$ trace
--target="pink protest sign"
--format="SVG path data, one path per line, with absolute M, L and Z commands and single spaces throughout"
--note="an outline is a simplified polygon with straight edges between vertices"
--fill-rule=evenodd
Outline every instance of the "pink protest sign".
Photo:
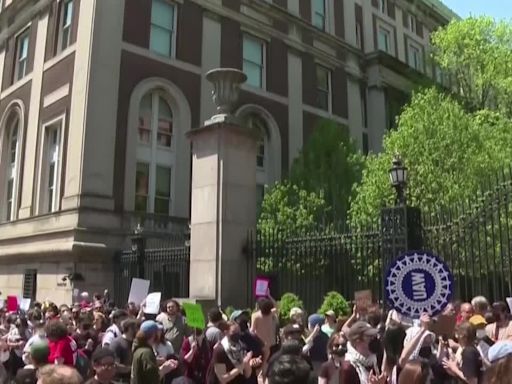
M 7 296 L 7 311 L 10 312 L 16 312 L 18 309 L 18 300 L 16 296 Z
M 258 277 L 255 282 L 254 288 L 255 296 L 258 297 L 267 297 L 268 295 L 270 280 L 267 278 L 262 277 Z

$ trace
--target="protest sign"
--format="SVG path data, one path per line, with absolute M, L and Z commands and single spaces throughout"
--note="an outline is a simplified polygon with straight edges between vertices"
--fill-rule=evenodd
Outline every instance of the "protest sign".
M 31 299 L 27 298 L 21 298 L 19 304 L 20 310 L 22 310 L 26 312 L 30 309 Z
M 18 309 L 18 298 L 15 296 L 7 296 L 7 311 L 10 312 L 16 312 Z
M 442 337 L 453 338 L 455 332 L 456 322 L 456 316 L 446 315 L 440 315 L 432 322 L 431 331 L 433 332 L 438 336 Z
M 186 323 L 189 327 L 201 329 L 201 330 L 205 328 L 205 319 L 202 307 L 200 304 L 187 303 L 183 303 L 182 305 L 185 311 L 186 315 Z
M 512 314 L 512 297 L 507 297 L 506 300 L 507 303 Z
M 386 297 L 391 306 L 400 314 L 412 318 L 419 318 L 423 312 L 435 316 L 441 313 L 451 300 L 453 285 L 453 277 L 446 263 L 437 256 L 425 251 L 411 251 L 403 254 L 390 264 L 386 274 L 385 285 Z
M 372 304 L 372 291 L 370 290 L 363 290 L 359 291 L 354 292 L 354 301 L 358 311 L 367 311 L 370 307 Z
M 151 281 L 137 278 L 132 279 L 131 287 L 128 300 L 129 304 L 131 301 L 137 305 L 140 305 L 144 300 L 147 296 L 149 291 L 150 282 Z
M 267 297 L 269 288 L 270 280 L 267 278 L 262 277 L 258 277 L 255 282 L 254 293 L 255 291 L 255 297 Z
M 144 312 L 147 314 L 157 314 L 160 312 L 161 292 L 154 292 L 149 294 L 146 298 L 145 303 L 145 307 Z

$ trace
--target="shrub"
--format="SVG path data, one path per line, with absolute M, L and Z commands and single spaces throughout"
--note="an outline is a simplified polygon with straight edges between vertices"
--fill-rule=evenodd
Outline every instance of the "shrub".
M 334 311 L 337 317 L 341 316 L 345 316 L 350 313 L 350 309 L 349 305 L 346 300 L 342 295 L 334 291 L 332 291 L 327 293 L 321 306 L 319 310 L 318 308 L 318 313 L 325 315 L 326 312 L 330 310 Z
M 281 296 L 281 300 L 279 302 L 279 318 L 281 323 L 283 324 L 287 323 L 289 319 L 289 315 L 292 308 L 297 307 L 302 309 L 304 308 L 302 300 L 296 295 L 292 293 L 286 293 Z

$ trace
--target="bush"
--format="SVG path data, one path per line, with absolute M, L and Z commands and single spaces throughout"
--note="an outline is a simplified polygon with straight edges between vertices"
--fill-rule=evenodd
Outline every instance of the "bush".
M 325 297 L 322 305 L 320 309 L 318 309 L 318 313 L 325 315 L 326 312 L 330 310 L 334 311 L 337 317 L 341 316 L 345 316 L 349 314 L 351 310 L 346 300 L 342 295 L 334 291 L 332 291 L 327 293 Z
M 297 307 L 303 309 L 304 307 L 302 300 L 296 295 L 292 293 L 286 293 L 281 296 L 279 303 L 279 317 L 281 324 L 286 324 L 289 320 L 289 315 L 292 308 Z

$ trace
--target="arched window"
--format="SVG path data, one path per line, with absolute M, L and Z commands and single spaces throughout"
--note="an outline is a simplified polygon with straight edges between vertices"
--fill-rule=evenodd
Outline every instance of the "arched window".
M 1 158 L 0 165 L 2 163 L 0 188 L 4 189 L 0 193 L 1 198 L 0 211 L 1 212 L 0 221 L 10 221 L 16 219 L 17 215 L 17 199 L 19 187 L 20 152 L 21 134 L 20 117 L 17 112 L 11 110 L 3 127 L 0 127 L 0 132 L 3 132 L 3 136 L 1 152 Z
M 172 179 L 175 160 L 173 137 L 173 113 L 164 91 L 154 90 L 147 93 L 142 97 L 139 108 L 138 129 L 138 139 L 136 155 L 137 159 L 135 185 L 135 211 L 142 212 L 169 215 L 171 214 L 172 188 Z

